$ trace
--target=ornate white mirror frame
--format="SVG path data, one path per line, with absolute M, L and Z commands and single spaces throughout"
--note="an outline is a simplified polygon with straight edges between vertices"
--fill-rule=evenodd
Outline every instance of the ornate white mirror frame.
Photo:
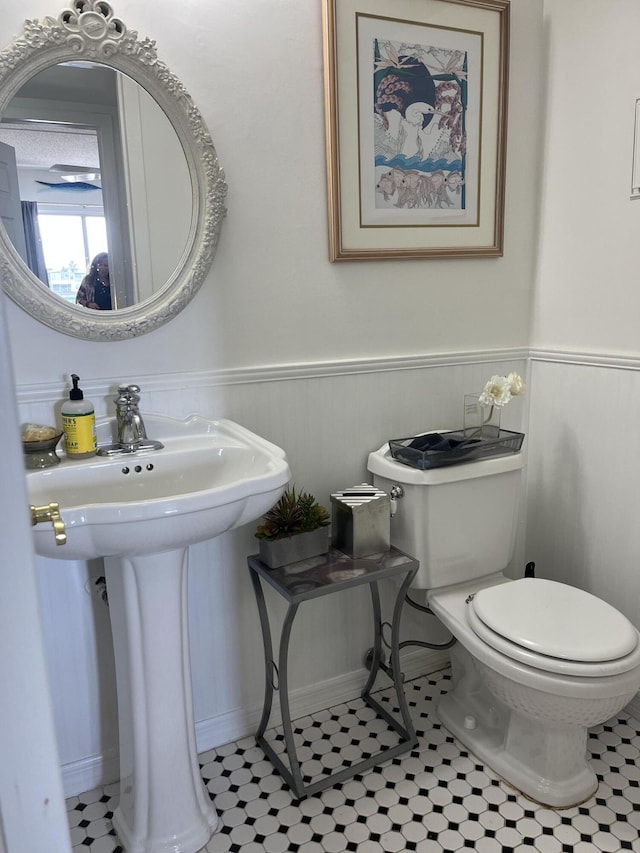
M 0 53 L 0 116 L 23 85 L 37 73 L 57 63 L 83 60 L 101 63 L 124 73 L 146 89 L 168 116 L 183 147 L 192 185 L 193 213 L 186 247 L 172 277 L 154 295 L 139 304 L 114 311 L 92 311 L 64 302 L 35 277 L 18 254 L 4 228 L 0 226 L 0 273 L 4 290 L 28 314 L 59 332 L 86 340 L 113 341 L 136 337 L 149 332 L 176 316 L 198 291 L 212 264 L 225 212 L 226 183 L 210 135 L 196 106 L 180 81 L 157 57 L 155 42 L 147 38 L 139 40 L 137 32 L 128 29 L 105 0 L 75 0 L 54 19 L 26 20 L 23 33 Z

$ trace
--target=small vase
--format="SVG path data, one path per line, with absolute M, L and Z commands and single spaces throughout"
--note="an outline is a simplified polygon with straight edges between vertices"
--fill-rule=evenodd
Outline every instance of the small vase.
M 260 560 L 270 568 L 276 568 L 323 554 L 329 550 L 329 528 L 325 526 L 312 531 L 300 533 L 293 536 L 277 540 L 259 539 Z
M 481 394 L 466 394 L 464 398 L 463 425 L 465 437 L 497 438 L 500 434 L 500 426 L 501 408 L 495 405 L 484 405 L 480 403 Z

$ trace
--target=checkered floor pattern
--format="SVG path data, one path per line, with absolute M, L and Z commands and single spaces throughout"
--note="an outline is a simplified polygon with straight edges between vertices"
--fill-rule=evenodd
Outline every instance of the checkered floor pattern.
M 296 800 L 251 736 L 200 755 L 202 775 L 220 818 L 219 828 L 204 850 L 209 853 L 336 853 L 347 850 L 359 853 L 443 853 L 472 850 L 482 853 L 588 853 L 630 850 L 640 852 L 640 722 L 623 713 L 590 732 L 588 747 L 600 784 L 595 796 L 580 806 L 558 811 L 541 807 L 519 795 L 467 751 L 438 723 L 434 707 L 451 682 L 448 669 L 406 683 L 405 690 L 419 738 L 416 749 L 308 799 Z M 295 737 L 306 783 L 394 742 L 395 735 L 360 699 L 296 720 Z M 116 783 L 67 800 L 74 853 L 123 853 L 110 822 L 119 795 Z M 277 752 L 285 750 L 280 728 L 266 734 Z M 392 690 L 385 690 L 376 697 L 393 707 Z

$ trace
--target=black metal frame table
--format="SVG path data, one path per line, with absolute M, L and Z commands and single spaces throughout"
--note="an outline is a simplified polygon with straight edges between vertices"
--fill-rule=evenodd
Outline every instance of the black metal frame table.
M 268 568 L 257 556 L 248 557 L 248 564 L 257 602 L 262 631 L 265 661 L 265 692 L 262 716 L 255 739 L 299 799 L 310 796 L 409 750 L 418 743 L 404 693 L 399 654 L 399 632 L 402 609 L 408 588 L 418 568 L 418 560 L 394 548 L 386 552 L 356 560 L 334 549 L 321 556 L 273 569 Z M 360 697 L 398 733 L 400 740 L 397 744 L 305 785 L 295 745 L 288 697 L 288 657 L 290 633 L 300 603 L 365 584 L 369 584 L 373 606 L 374 642 L 368 679 Z M 261 581 L 265 581 L 288 601 L 287 612 L 282 625 L 277 666 L 274 659 L 269 620 Z M 382 620 L 378 582 L 383 579 L 404 576 L 396 597 L 392 615 L 390 644 L 383 637 L 384 624 Z M 274 690 L 279 693 L 285 747 L 290 767 L 286 765 L 264 737 L 271 713 Z M 377 677 L 381 669 L 392 678 L 402 719 L 402 724 L 370 695 Z M 388 645 L 390 652 L 390 667 L 383 665 L 382 642 Z

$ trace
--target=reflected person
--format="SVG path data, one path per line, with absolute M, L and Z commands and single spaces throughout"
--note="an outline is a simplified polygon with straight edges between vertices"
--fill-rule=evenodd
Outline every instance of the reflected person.
M 101 310 L 112 310 L 112 301 L 109 274 L 108 254 L 103 252 L 95 256 L 91 263 L 87 274 L 82 281 L 76 295 L 76 303 L 86 308 Z

